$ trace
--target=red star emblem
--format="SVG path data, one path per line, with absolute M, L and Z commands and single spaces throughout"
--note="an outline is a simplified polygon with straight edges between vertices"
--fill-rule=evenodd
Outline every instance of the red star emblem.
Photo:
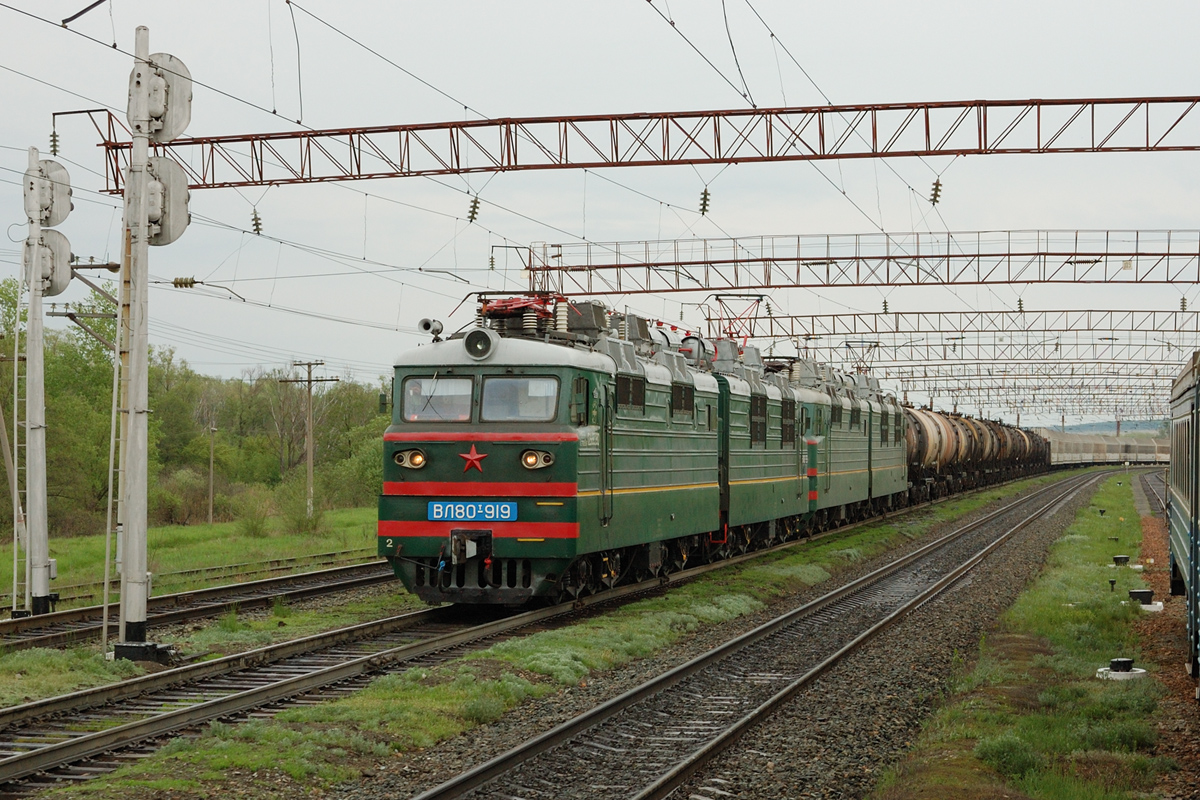
M 465 459 L 464 473 L 473 467 L 477 469 L 482 473 L 482 467 L 481 465 L 482 459 L 486 458 L 488 454 L 481 454 L 477 453 L 474 443 L 472 445 L 469 453 L 458 454 Z

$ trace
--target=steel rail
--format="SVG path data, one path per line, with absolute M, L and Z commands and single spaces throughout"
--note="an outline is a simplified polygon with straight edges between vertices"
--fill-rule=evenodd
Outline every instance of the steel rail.
M 148 604 L 151 626 L 219 615 L 235 607 L 244 609 L 272 605 L 278 598 L 296 600 L 394 580 L 394 573 L 384 560 L 268 578 L 152 597 Z M 12 650 L 40 647 L 55 647 L 99 636 L 102 625 L 103 606 L 88 606 L 29 617 L 0 621 L 0 646 Z M 45 634 L 21 636 L 21 634 L 42 629 L 52 629 Z M 73 626 L 65 629 L 53 630 L 56 626 Z
M 1151 492 L 1160 511 L 1165 511 L 1165 503 L 1163 495 L 1155 485 L 1155 482 L 1161 480 L 1165 492 L 1166 476 L 1165 471 L 1152 471 L 1141 475 L 1142 480 L 1147 489 Z
M 0 732 L 27 720 L 60 715 L 95 707 L 170 687 L 281 660 L 323 648 L 440 620 L 454 606 L 438 606 L 296 639 L 216 659 L 178 667 L 111 684 L 35 701 L 0 710 Z M 536 623 L 592 605 L 623 599 L 630 595 L 679 584 L 720 568 L 737 565 L 743 562 L 832 535 L 994 487 L 986 487 L 948 498 L 939 498 L 808 537 L 794 540 L 680 571 L 639 583 L 618 587 L 565 604 L 535 610 L 507 618 L 514 628 Z M 491 628 L 471 628 L 482 634 L 494 635 Z M 439 639 L 446 642 L 444 647 L 452 647 L 463 642 Z
M 302 675 L 50 745 L 0 760 L 0 785 L 201 723 L 252 709 L 440 651 L 483 640 L 581 609 L 661 588 L 818 538 L 811 536 L 684 570 L 661 578 L 620 587 L 564 604 L 525 612 L 422 641 L 384 650 Z M 143 695 L 153 691 L 254 666 L 276 662 L 290 656 L 438 619 L 449 607 L 438 607 L 299 639 L 224 658 L 177 668 L 115 684 L 25 704 L 0 712 L 0 731 L 31 720 L 76 712 Z M 921 504 L 826 532 L 821 537 L 935 504 L 946 499 Z M 1029 500 L 1028 496 L 989 514 L 973 525 L 981 524 Z M 1037 490 L 1031 497 L 1053 490 L 1056 484 Z
M 225 564 L 155 573 L 154 578 L 157 585 L 193 580 L 229 578 L 239 576 L 259 578 L 258 576 L 277 576 L 281 573 L 300 574 L 288 571 L 306 567 L 311 568 L 316 567 L 329 568 L 363 563 L 362 558 L 376 556 L 373 548 L 360 548 L 354 550 L 336 551 L 309 555 L 230 564 Z M 71 584 L 58 584 L 60 603 L 95 596 L 103 590 L 103 580 Z M 11 592 L 0 590 L 0 607 L 10 601 Z M 119 588 L 119 578 L 110 582 L 111 589 Z M 75 593 L 67 594 L 65 590 L 71 590 Z
M 837 665 L 843 658 L 893 625 L 909 613 L 928 602 L 952 586 L 985 560 L 990 554 L 1054 506 L 1083 490 L 1088 484 L 1097 482 L 1102 476 L 1093 476 L 1083 480 L 1018 523 L 932 585 L 873 625 L 753 710 L 650 786 L 634 796 L 633 800 L 662 800 L 717 755 L 726 749 L 751 728 L 759 723 L 816 679 Z
M 533 610 L 424 641 L 392 648 L 299 676 L 68 740 L 0 760 L 0 785 L 156 736 L 167 734 L 201 723 L 262 706 L 436 652 L 485 639 L 601 603 L 609 602 L 665 586 L 668 582 L 658 579 L 612 589 L 579 599 L 572 603 Z M 418 623 L 414 615 L 449 611 L 452 607 L 444 606 L 310 637 L 237 655 L 184 667 L 112 685 L 8 709 L 0 717 L 0 730 L 17 722 L 91 708 L 182 683 L 271 662 L 333 644 L 360 639 L 364 631 L 380 634 L 387 625 L 393 630 Z M 672 584 L 767 553 L 763 549 L 670 575 Z M 771 549 L 798 544 L 808 540 L 796 540 Z
M 774 619 L 560 725 L 440 785 L 415 796 L 412 800 L 448 800 L 459 797 L 538 755 L 561 745 L 583 732 L 648 698 L 653 696 L 737 652 L 768 637 L 797 621 L 813 614 L 891 575 L 951 542 L 1047 494 L 1055 494 L 1054 498 L 1037 513 L 1055 504 L 1090 481 L 1097 480 L 1099 476 L 1085 475 L 1067 479 L 1068 486 L 1064 492 L 1062 483 L 1056 483 L 988 514 L 923 546 L 901 558 Z

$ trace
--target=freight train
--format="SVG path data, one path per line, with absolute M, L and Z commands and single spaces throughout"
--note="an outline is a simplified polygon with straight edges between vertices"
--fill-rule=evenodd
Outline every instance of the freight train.
M 1200 518 L 1200 472 L 1197 467 L 1200 454 L 1200 352 L 1195 352 L 1173 385 L 1171 396 L 1171 456 L 1167 489 L 1167 514 L 1169 531 L 1170 573 L 1170 593 L 1186 597 L 1186 659 L 1188 672 L 1194 678 L 1200 677 L 1200 534 L 1197 529 Z
M 475 324 L 443 341 L 440 322 L 421 321 L 433 342 L 399 356 L 395 367 L 392 423 L 384 434 L 384 482 L 379 504 L 378 549 L 409 589 L 428 602 L 521 604 L 537 597 L 558 601 L 806 535 L 925 500 L 1048 468 L 1047 442 L 1033 433 L 994 422 L 903 406 L 866 375 L 845 374 L 802 359 L 764 359 L 758 349 L 729 339 L 710 339 L 591 303 L 541 296 L 481 299 Z

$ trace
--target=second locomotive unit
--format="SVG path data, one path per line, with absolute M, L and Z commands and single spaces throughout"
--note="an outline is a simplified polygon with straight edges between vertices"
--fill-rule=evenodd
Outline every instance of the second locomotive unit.
M 614 314 L 597 303 L 528 296 L 481 301 L 475 326 L 442 341 L 433 322 L 434 342 L 401 355 L 395 369 L 393 422 L 385 434 L 384 484 L 379 506 L 379 550 L 409 589 L 428 602 L 521 604 L 533 598 L 562 599 L 681 568 L 690 561 L 722 558 L 941 494 L 1045 468 L 1045 440 L 1010 426 L 903 407 L 868 376 L 843 374 L 805 360 L 765 363 L 755 347 L 679 333 L 632 315 Z

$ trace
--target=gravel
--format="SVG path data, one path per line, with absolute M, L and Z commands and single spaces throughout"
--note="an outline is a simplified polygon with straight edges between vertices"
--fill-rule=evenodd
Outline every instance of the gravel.
M 720 758 L 675 797 L 858 797 L 869 791 L 881 770 L 903 753 L 954 671 L 956 653 L 975 653 L 980 635 L 1013 600 L 1042 564 L 1048 546 L 1059 537 L 1088 496 L 1086 491 L 1047 521 L 1037 523 L 1001 549 L 975 576 L 893 628 L 878 642 L 864 647 Z M 725 641 L 832 589 L 831 581 L 779 602 L 759 613 L 703 629 L 655 655 L 610 672 L 591 675 L 580 684 L 516 708 L 494 724 L 479 727 L 429 749 L 401 754 L 364 781 L 334 787 L 325 796 L 369 800 L 412 796 L 502 752 Z M 835 577 L 838 583 L 849 581 L 928 541 L 928 535 Z M 939 527 L 944 530 L 987 512 L 982 510 Z
M 858 798 L 867 795 L 884 770 L 902 756 L 918 734 L 922 721 L 934 710 L 956 670 L 956 659 L 977 653 L 980 640 L 1041 568 L 1050 545 L 1060 537 L 1095 490 L 1083 492 L 1048 519 L 1035 524 L 1003 546 L 965 581 L 920 609 L 851 656 L 765 724 L 743 738 L 734 749 L 719 757 L 677 793 L 679 797 L 713 798 L 730 796 L 713 792 L 714 788 L 740 798 Z

